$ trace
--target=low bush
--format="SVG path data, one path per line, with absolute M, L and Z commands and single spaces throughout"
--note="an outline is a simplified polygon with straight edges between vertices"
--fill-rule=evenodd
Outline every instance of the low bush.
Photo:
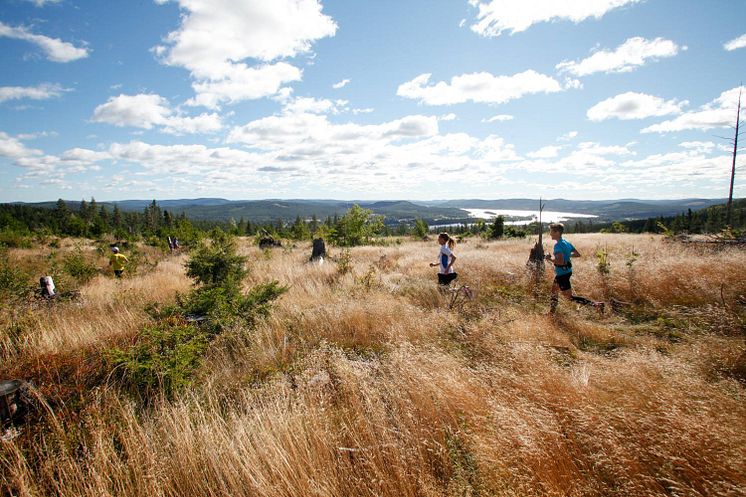
M 84 284 L 93 278 L 98 273 L 98 267 L 87 259 L 80 248 L 79 248 L 67 255 L 63 258 L 62 267 L 63 271 L 70 276 L 76 279 L 79 284 Z
M 11 304 L 25 298 L 31 291 L 31 287 L 29 284 L 29 275 L 10 262 L 6 249 L 0 246 L 0 303 Z
M 126 350 L 115 348 L 108 352 L 107 357 L 113 372 L 121 378 L 134 395 L 146 400 L 156 393 L 161 392 L 168 398 L 172 398 L 177 391 L 192 384 L 195 371 L 200 365 L 209 342 L 207 333 L 198 327 L 174 320 L 156 323 L 145 327 L 138 336 L 135 344 Z
M 171 398 L 180 390 L 191 385 L 211 341 L 227 329 L 235 328 L 240 331 L 253 329 L 258 318 L 268 315 L 273 301 L 288 289 L 275 281 L 255 286 L 246 295 L 239 291 L 241 280 L 246 273 L 243 266 L 245 258 L 236 255 L 233 239 L 221 232 L 215 231 L 212 245 L 201 245 L 186 264 L 187 272 L 200 286 L 185 296 L 179 296 L 175 305 L 159 309 L 153 305 L 147 310 L 155 323 L 142 328 L 134 345 L 125 350 L 114 348 L 107 354 L 113 371 L 122 381 L 127 389 L 146 403 L 160 392 L 165 398 Z

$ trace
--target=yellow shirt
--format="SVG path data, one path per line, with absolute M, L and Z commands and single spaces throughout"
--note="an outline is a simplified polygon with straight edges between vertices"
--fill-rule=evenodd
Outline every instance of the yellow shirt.
M 129 262 L 127 258 L 123 255 L 119 253 L 111 254 L 109 265 L 111 265 L 115 271 L 123 270 L 125 262 Z

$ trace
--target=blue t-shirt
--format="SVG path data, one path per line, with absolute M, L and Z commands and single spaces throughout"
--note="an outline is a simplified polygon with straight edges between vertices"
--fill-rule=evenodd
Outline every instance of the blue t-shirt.
M 571 260 L 571 254 L 575 249 L 571 243 L 561 237 L 556 243 L 554 247 L 554 254 L 555 259 L 558 253 L 562 253 L 564 262 L 565 265 L 569 265 Z M 555 275 L 560 276 L 572 273 L 572 267 L 558 266 L 555 265 Z

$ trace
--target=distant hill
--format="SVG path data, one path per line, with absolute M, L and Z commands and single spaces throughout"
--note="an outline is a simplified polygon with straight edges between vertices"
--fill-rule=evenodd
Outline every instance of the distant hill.
M 237 221 L 242 218 L 253 223 L 274 223 L 279 219 L 291 221 L 298 217 L 308 219 L 315 215 L 322 221 L 328 216 L 341 215 L 356 203 L 362 207 L 384 216 L 387 224 L 392 225 L 421 218 L 430 224 L 467 222 L 471 220 L 462 208 L 487 209 L 537 210 L 539 200 L 522 198 L 489 200 L 470 199 L 439 201 L 414 201 L 398 200 L 374 201 L 342 201 L 329 199 L 317 200 L 295 199 L 229 200 L 216 198 L 157 200 L 159 206 L 176 214 L 185 213 L 190 219 L 223 221 L 233 219 Z M 725 203 L 725 199 L 703 199 L 691 198 L 674 200 L 650 200 L 628 199 L 600 201 L 583 201 L 560 199 L 545 200 L 546 210 L 595 215 L 602 221 L 628 220 L 675 216 L 690 209 L 694 211 Z M 117 205 L 122 211 L 142 211 L 153 200 L 123 200 L 114 202 L 98 202 L 110 209 Z M 29 205 L 53 208 L 57 202 L 42 202 Z M 80 201 L 66 201 L 70 209 L 78 209 Z
M 695 199 L 663 200 L 649 200 L 627 199 L 600 201 L 582 201 L 559 199 L 544 200 L 546 210 L 596 215 L 603 221 L 642 219 L 651 217 L 676 215 L 689 209 L 698 210 L 712 206 L 725 203 L 727 199 Z M 440 207 L 454 207 L 482 209 L 504 209 L 537 210 L 539 201 L 535 199 L 506 199 L 495 200 L 463 199 L 427 204 Z

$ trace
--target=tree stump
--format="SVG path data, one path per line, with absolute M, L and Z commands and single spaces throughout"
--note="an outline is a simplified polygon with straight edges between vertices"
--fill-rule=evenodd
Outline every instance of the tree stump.
M 265 249 L 269 249 L 277 247 L 282 247 L 282 242 L 278 241 L 271 237 L 267 236 L 260 239 L 259 244 L 259 248 L 263 250 Z
M 324 239 L 318 238 L 313 240 L 312 254 L 309 260 L 313 262 L 322 259 L 327 256 L 326 251 Z
M 0 382 L 0 423 L 10 422 L 19 417 L 25 412 L 25 405 L 22 398 L 22 392 L 25 382 L 18 380 L 4 380 Z

